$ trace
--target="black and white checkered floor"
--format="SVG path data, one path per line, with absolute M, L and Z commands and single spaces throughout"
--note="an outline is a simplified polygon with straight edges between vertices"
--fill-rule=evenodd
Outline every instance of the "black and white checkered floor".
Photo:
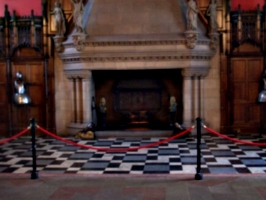
M 78 174 L 195 174 L 196 162 L 196 139 L 192 137 L 186 138 L 176 139 L 168 143 L 148 149 L 143 149 L 136 151 L 117 153 L 109 153 L 75 147 L 54 139 L 44 138 L 37 138 L 37 171 L 40 173 L 57 173 L 61 174 L 65 173 Z M 204 133 L 202 141 L 202 174 L 241 174 L 266 173 L 266 147 L 249 146 L 235 143 Z M 31 139 L 27 135 L 0 146 L 0 173 L 30 173 L 32 169 L 31 146 Z M 91 140 L 79 140 L 72 138 L 67 138 L 73 141 L 86 145 L 91 145 L 99 147 L 135 147 L 156 142 L 166 138 L 145 138 L 141 139 L 137 138 L 127 139 L 114 138 Z M 266 143 L 266 137 L 249 136 L 245 138 L 240 138 L 248 141 L 258 141 Z

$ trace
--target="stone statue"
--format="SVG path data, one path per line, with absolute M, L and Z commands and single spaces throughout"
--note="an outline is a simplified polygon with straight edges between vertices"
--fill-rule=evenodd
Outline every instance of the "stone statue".
M 99 125 L 101 129 L 105 129 L 106 125 L 106 109 L 107 111 L 106 106 L 106 101 L 104 97 L 103 96 L 100 100 L 99 109 L 100 118 L 99 119 Z
M 171 96 L 170 99 L 169 113 L 170 117 L 170 126 L 171 128 L 174 124 L 175 120 L 175 116 L 177 107 L 176 98 L 173 96 Z
M 186 13 L 187 21 L 188 22 L 187 25 L 187 30 L 196 30 L 197 28 L 197 19 L 198 11 L 196 3 L 194 0 L 189 0 L 188 4 L 188 8 Z
M 14 81 L 15 93 L 14 98 L 14 102 L 19 105 L 29 104 L 31 101 L 30 97 L 26 94 L 26 90 L 24 84 L 23 76 L 21 72 L 17 72 L 16 75 L 16 80 Z
M 173 96 L 171 96 L 170 99 L 170 107 L 169 108 L 170 112 L 175 112 L 177 108 L 176 98 Z
M 215 0 L 211 0 L 211 2 L 206 12 L 206 15 L 209 16 L 209 20 L 210 32 L 216 32 L 218 28 L 217 17 L 217 7 L 216 2 Z
M 59 2 L 55 2 L 55 7 L 53 11 L 55 21 L 56 33 L 57 36 L 62 36 L 64 35 L 66 31 L 65 20 L 63 12 L 61 8 L 61 4 Z
M 99 109 L 100 107 L 100 113 L 106 113 L 106 101 L 104 97 L 103 96 L 100 100 Z
M 84 30 L 82 26 L 83 22 L 83 14 L 84 8 L 82 0 L 71 0 L 71 2 L 72 2 L 74 6 L 74 10 L 73 17 L 76 28 L 76 31 L 79 33 L 84 33 Z

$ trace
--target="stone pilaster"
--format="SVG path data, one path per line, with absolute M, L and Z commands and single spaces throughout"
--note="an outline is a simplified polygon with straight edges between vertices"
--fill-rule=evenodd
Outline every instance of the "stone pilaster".
M 71 104 L 73 113 L 71 114 L 74 115 L 70 118 L 74 119 L 68 124 L 67 129 L 68 134 L 74 135 L 75 134 L 82 129 L 84 129 L 92 120 L 92 112 L 91 103 L 93 86 L 92 79 L 91 71 L 89 70 L 78 70 L 74 71 L 65 71 L 65 74 L 69 80 L 73 82 L 73 90 L 71 94 L 70 98 L 72 102 Z
M 194 68 L 184 69 L 182 70 L 183 82 L 183 114 L 183 126 L 186 127 L 190 127 L 190 126 L 195 124 L 195 119 L 198 117 L 204 118 L 204 112 L 203 108 L 204 102 L 204 82 L 203 78 L 207 75 L 208 71 L 208 67 L 201 67 L 203 68 L 192 69 Z

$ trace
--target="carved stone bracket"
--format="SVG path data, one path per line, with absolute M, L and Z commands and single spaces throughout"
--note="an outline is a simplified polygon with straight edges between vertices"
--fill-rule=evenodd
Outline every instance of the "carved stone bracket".
M 209 36 L 211 40 L 210 43 L 210 47 L 212 50 L 216 50 L 219 44 L 219 33 L 217 32 L 212 32 L 208 34 L 210 35 Z
M 53 37 L 55 45 L 56 51 L 59 52 L 63 52 L 64 48 L 64 45 L 63 47 L 62 43 L 65 38 L 64 36 L 57 36 L 57 35 Z
M 189 30 L 191 31 L 187 31 L 185 32 L 186 42 L 187 47 L 191 49 L 195 48 L 195 47 L 197 43 L 198 37 L 198 33 L 197 31 Z
M 82 51 L 84 49 L 85 45 L 85 43 L 87 35 L 83 33 L 76 33 L 72 36 L 73 38 L 73 42 L 75 46 L 77 51 Z

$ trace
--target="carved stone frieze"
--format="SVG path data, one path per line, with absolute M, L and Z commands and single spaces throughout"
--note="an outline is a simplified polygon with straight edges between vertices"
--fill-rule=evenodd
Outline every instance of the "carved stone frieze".
M 184 56 L 186 55 L 181 55 L 179 56 L 141 56 L 131 57 L 133 56 L 125 57 L 88 57 L 64 58 L 62 59 L 64 63 L 86 62 L 110 62 L 129 61 L 160 61 L 179 60 L 208 60 L 212 57 L 209 55 L 194 55 L 196 56 L 192 55 Z
M 185 32 L 186 42 L 187 47 L 191 49 L 194 49 L 197 43 L 198 39 L 198 32 L 196 31 L 190 30 L 192 31 L 187 31 Z
M 83 33 L 74 33 L 76 34 L 72 35 L 74 45 L 75 45 L 77 51 L 82 51 L 84 49 L 85 45 L 85 43 L 87 35 Z
M 55 45 L 56 51 L 59 52 L 63 52 L 64 48 L 64 45 L 63 47 L 62 43 L 65 38 L 64 36 L 57 36 L 53 37 Z
M 149 41 L 105 41 L 99 42 L 85 41 L 84 44 L 86 46 L 135 46 L 139 45 L 143 46 L 152 45 L 182 45 L 187 43 L 185 39 L 181 39 L 183 40 L 167 40 Z M 207 40 L 197 40 L 197 44 L 205 45 L 209 45 L 209 41 Z M 63 45 L 68 48 L 75 46 L 74 44 L 70 43 L 66 44 Z

